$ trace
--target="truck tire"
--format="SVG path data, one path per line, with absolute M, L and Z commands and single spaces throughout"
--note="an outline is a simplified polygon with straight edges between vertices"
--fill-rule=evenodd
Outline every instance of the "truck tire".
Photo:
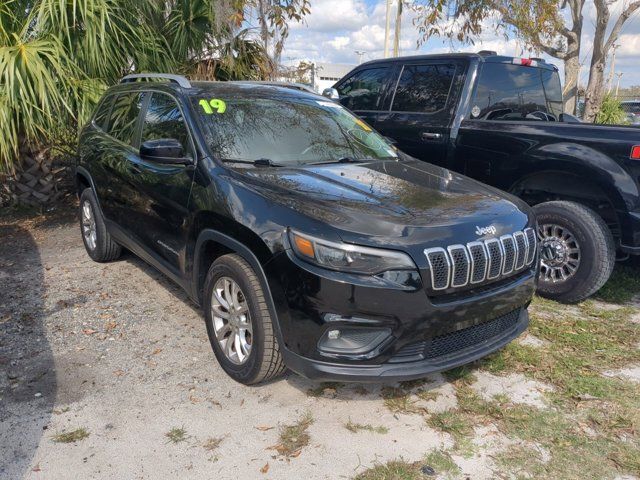
M 538 229 L 538 237 L 540 244 L 540 274 L 538 286 L 538 294 L 551 299 L 567 303 L 574 303 L 584 300 L 601 288 L 611 275 L 615 262 L 615 245 L 611 232 L 601 217 L 591 209 L 583 205 L 569 201 L 551 201 L 536 205 L 534 209 L 537 215 Z
M 274 379 L 283 373 L 286 368 L 283 362 L 270 313 L 265 298 L 265 294 L 254 270 L 243 258 L 235 254 L 220 256 L 210 267 L 205 282 L 205 317 L 208 336 L 216 358 L 226 373 L 237 382 L 249 385 Z
M 88 187 L 81 193 L 79 207 L 80 224 L 83 242 L 88 255 L 95 261 L 101 263 L 115 260 L 121 256 L 121 247 L 113 240 L 106 227 L 101 212 L 92 189 Z

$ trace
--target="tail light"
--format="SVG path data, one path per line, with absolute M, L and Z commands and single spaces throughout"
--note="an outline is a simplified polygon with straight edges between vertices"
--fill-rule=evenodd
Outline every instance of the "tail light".
M 534 67 L 538 66 L 538 62 L 535 60 L 528 58 L 514 58 L 512 62 L 514 65 L 529 66 Z
M 640 145 L 636 145 L 632 147 L 630 157 L 632 159 L 640 160 Z

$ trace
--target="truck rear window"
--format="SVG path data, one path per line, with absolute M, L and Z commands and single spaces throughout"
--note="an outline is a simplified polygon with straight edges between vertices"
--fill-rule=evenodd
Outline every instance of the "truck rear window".
M 556 71 L 541 68 L 499 63 L 485 63 L 482 68 L 477 85 L 471 111 L 471 118 L 487 120 L 506 120 L 557 121 L 562 111 L 562 95 L 559 76 Z

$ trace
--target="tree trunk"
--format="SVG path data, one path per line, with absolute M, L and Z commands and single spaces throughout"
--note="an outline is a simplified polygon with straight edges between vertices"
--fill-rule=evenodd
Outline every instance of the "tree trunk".
M 7 188 L 9 203 L 39 207 L 49 206 L 57 201 L 70 192 L 73 186 L 67 165 L 54 165 L 48 150 L 42 149 L 35 151 L 25 145 L 20 148 L 21 164 L 17 173 L 8 179 Z
M 567 2 L 570 8 L 572 21 L 572 28 L 564 33 L 566 40 L 566 55 L 564 59 L 565 78 L 563 94 L 564 102 L 564 112 L 575 115 L 577 112 L 577 104 L 578 86 L 580 70 L 580 56 L 583 21 L 582 8 L 583 10 L 584 0 L 574 1 Z
M 603 58 L 601 61 L 593 62 L 591 67 L 588 85 L 585 94 L 585 104 L 584 121 L 590 123 L 594 122 L 600 110 L 604 96 L 604 77 L 605 63 Z
M 580 68 L 579 61 L 578 50 L 576 50 L 574 55 L 568 57 L 564 62 L 564 87 L 563 91 L 564 107 L 564 112 L 575 115 L 576 114 L 577 102 L 578 84 Z
M 605 43 L 605 34 L 609 22 L 610 14 L 608 6 L 604 0 L 594 0 L 597 14 L 593 44 L 593 51 L 591 60 L 589 80 L 585 94 L 585 106 L 584 119 L 586 122 L 593 123 L 601 107 L 604 94 L 604 71 L 608 49 Z

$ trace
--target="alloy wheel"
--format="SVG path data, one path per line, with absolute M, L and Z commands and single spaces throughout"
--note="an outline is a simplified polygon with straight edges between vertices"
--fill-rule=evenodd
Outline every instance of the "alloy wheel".
M 82 211 L 81 215 L 82 229 L 83 236 L 87 245 L 90 250 L 94 250 L 97 244 L 97 240 L 96 223 L 91 204 L 88 200 L 84 200 L 82 207 Z
M 214 285 L 211 304 L 211 311 L 216 338 L 226 358 L 236 365 L 242 365 L 247 361 L 251 353 L 253 340 L 251 319 L 247 299 L 238 284 L 231 277 L 221 277 Z
M 556 224 L 543 224 L 538 226 L 538 237 L 541 248 L 541 260 L 540 277 L 542 281 L 555 283 L 560 282 L 564 282 L 573 277 L 576 273 L 579 267 L 581 259 L 581 249 L 579 243 L 571 232 L 566 228 Z

